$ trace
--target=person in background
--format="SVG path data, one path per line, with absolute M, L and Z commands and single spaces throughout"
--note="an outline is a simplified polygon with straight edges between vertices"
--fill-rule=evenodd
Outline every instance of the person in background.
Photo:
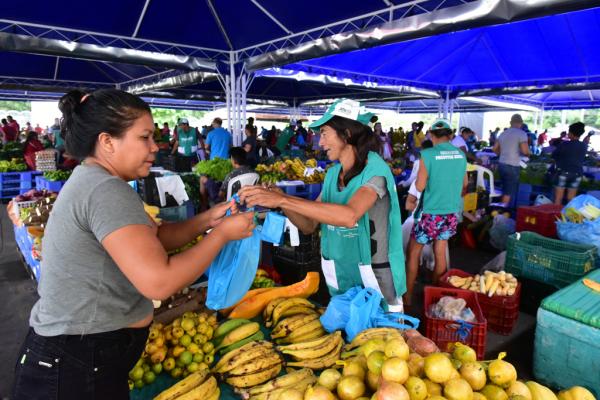
M 177 132 L 177 138 L 174 143 L 173 146 L 172 154 L 176 154 L 182 160 L 180 166 L 181 166 L 178 170 L 189 172 L 194 164 L 198 162 L 198 157 L 197 152 L 199 148 L 200 140 L 200 136 L 198 130 L 189 126 L 189 121 L 185 118 L 181 118 L 179 121 L 179 125 L 176 130 Z M 156 134 L 157 125 L 153 133 Z
M 247 125 L 244 132 L 246 136 L 245 140 L 242 143 L 242 147 L 246 152 L 246 156 L 247 164 L 251 166 L 252 168 L 256 167 L 257 161 L 257 139 L 256 135 L 254 131 L 251 127 Z
M 298 120 L 296 124 L 296 134 L 302 136 L 304 143 L 307 144 L 309 140 L 307 130 L 303 127 L 303 123 L 302 120 Z
M 6 143 L 11 142 L 18 141 L 18 130 L 16 130 L 14 126 L 10 124 L 9 123 L 7 119 L 3 119 L 1 120 L 2 124 L 2 129 L 4 133 L 4 139 Z
M 59 118 L 55 118 L 55 120 L 54 124 L 50 127 L 51 135 L 52 135 L 54 148 L 58 150 L 60 152 L 64 152 L 65 145 L 64 144 L 64 140 L 61 134 L 61 131 L 60 122 Z
M 169 123 L 164 121 L 162 131 L 162 135 L 163 139 L 165 137 L 168 139 L 170 136 L 170 130 Z
M 44 150 L 44 145 L 40 142 L 38 138 L 38 134 L 34 131 L 29 131 L 24 146 L 24 158 L 25 162 L 30 170 L 36 170 L 35 157 L 35 153 L 39 151 Z
M 451 142 L 452 145 L 460 149 L 465 155 L 470 162 L 474 162 L 476 159 L 475 155 L 471 152 L 469 148 L 468 143 L 475 134 L 470 128 L 466 127 L 462 127 L 459 134 L 455 135 Z
M 433 147 L 421 152 L 421 161 L 415 186 L 416 190 L 422 193 L 421 197 L 422 209 L 417 212 L 409 246 L 409 252 L 407 266 L 407 290 L 404 303 L 411 306 L 414 286 L 417 277 L 420 257 L 424 246 L 433 242 L 435 261 L 435 267 L 433 275 L 433 284 L 437 285 L 441 275 L 447 271 L 446 251 L 449 239 L 456 234 L 458 219 L 458 213 L 461 208 L 462 194 L 467 184 L 466 171 L 467 162 L 464 153 L 450 143 L 452 129 L 450 124 L 447 120 L 439 119 L 431 127 L 431 132 Z
M 556 171 L 554 181 L 554 203 L 557 205 L 562 205 L 565 192 L 567 190 L 567 201 L 571 201 L 576 195 L 583 176 L 583 165 L 587 152 L 587 144 L 581 141 L 580 138 L 583 134 L 585 130 L 585 125 L 580 121 L 569 126 L 568 136 L 569 140 L 557 147 L 552 156 L 556 163 Z
M 229 151 L 232 145 L 232 138 L 230 133 L 222 127 L 222 119 L 217 117 L 213 120 L 212 125 L 213 129 L 208 134 L 206 142 L 206 149 L 210 154 L 210 159 L 218 158 L 225 159 L 229 159 Z
M 425 139 L 426 141 L 426 136 L 424 132 L 423 131 L 424 124 L 421 120 L 417 125 L 417 131 L 414 136 L 414 148 L 417 149 L 421 149 L 422 143 Z
M 150 107 L 140 97 L 115 89 L 103 89 L 87 94 L 74 89 L 61 98 L 58 106 L 63 114 L 62 127 L 67 153 L 84 161 L 73 173 L 60 192 L 44 232 L 43 276 L 38 285 L 39 298 L 30 314 L 29 329 L 16 363 L 12 400 L 39 399 L 129 399 L 128 373 L 142 355 L 153 319 L 153 299 L 166 299 L 201 276 L 227 242 L 250 237 L 253 229 L 253 213 L 239 213 L 233 203 L 219 205 L 186 221 L 158 225 L 146 214 L 142 200 L 127 182 L 148 176 L 158 149 L 153 140 L 154 127 Z M 202 234 L 203 240 L 176 255 L 167 254 L 189 243 Z M 228 209 L 235 214 L 224 219 Z
M 273 151 L 271 151 L 266 141 L 264 140 L 259 140 L 261 139 L 257 140 L 257 163 L 264 163 L 268 160 L 275 156 L 274 155 Z
M 407 148 L 409 151 L 414 149 L 415 140 L 414 138 L 418 131 L 418 126 L 419 126 L 417 122 L 413 122 L 411 125 L 411 131 L 407 131 L 406 144 Z
M 294 136 L 294 132 L 291 124 L 285 128 L 277 137 L 276 143 L 274 149 L 276 155 L 284 154 L 288 148 L 291 140 Z
M 20 127 L 17 121 L 13 119 L 13 117 L 9 115 L 7 117 L 8 124 L 12 126 L 17 133 L 17 138 L 18 136 L 20 131 Z
M 520 114 L 514 114 L 510 120 L 511 127 L 503 132 L 499 137 L 493 149 L 494 152 L 499 155 L 499 169 L 503 194 L 502 201 L 506 206 L 510 207 L 518 192 L 521 166 L 520 166 L 521 156 L 529 156 L 528 136 L 522 129 L 523 121 Z
M 408 212 L 413 213 L 416 209 L 418 205 L 418 202 L 421 196 L 421 192 L 416 189 L 416 177 L 418 173 L 420 163 L 420 159 L 415 161 L 413 165 L 413 170 L 415 170 L 415 179 L 408 184 L 409 188 L 408 193 L 406 197 L 405 208 Z M 430 140 L 425 140 L 422 144 L 422 151 L 433 147 L 433 142 Z M 412 171 L 411 174 L 412 177 Z
M 381 142 L 381 149 L 380 153 L 384 160 L 391 160 L 392 156 L 391 139 L 383 130 L 380 122 L 376 122 L 374 125 L 374 134 L 378 137 Z
M 537 139 L 537 154 L 541 153 L 542 151 L 542 149 L 545 145 L 548 139 L 547 133 L 547 129 L 546 129 L 541 133 L 540 133 Z
M 558 148 L 564 141 L 568 140 L 567 133 L 568 132 L 564 131 L 560 133 L 559 137 L 551 139 L 549 142 L 549 145 L 555 147 L 553 148 Z
M 252 133 L 256 138 L 257 134 L 257 126 L 254 125 L 254 119 L 253 117 L 249 117 L 248 119 L 247 117 L 247 123 L 245 127 L 245 128 L 249 128 Z
M 158 123 L 155 122 L 154 125 L 154 140 L 157 144 L 158 143 L 161 141 L 162 131 L 159 127 Z
M 490 130 L 489 135 L 489 146 L 492 147 L 495 145 L 500 129 L 499 127 L 495 127 L 497 128 L 493 131 Z
M 34 131 L 33 127 L 32 127 L 30 122 L 26 122 L 25 129 L 24 127 L 24 131 L 28 136 L 29 132 Z
M 44 133 L 44 129 L 38 124 L 36 124 L 36 128 L 35 126 L 34 130 L 38 135 L 40 135 Z

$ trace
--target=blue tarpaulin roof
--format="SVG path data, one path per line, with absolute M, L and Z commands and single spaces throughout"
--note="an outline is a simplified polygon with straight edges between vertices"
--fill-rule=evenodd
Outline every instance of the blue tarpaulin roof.
M 310 60 L 285 66 L 285 68 L 346 77 L 439 90 L 448 90 L 455 92 L 472 89 L 600 81 L 600 53 L 597 48 L 600 35 L 600 8 L 586 10 L 500 25 L 461 31 Z
M 303 0 L 295 2 L 283 2 L 276 0 L 231 0 L 192 2 L 181 0 L 132 0 L 125 3 L 119 0 L 105 0 L 100 4 L 62 0 L 52 1 L 31 0 L 27 2 L 0 2 L 0 32 L 50 39 L 71 40 L 75 42 L 217 59 L 228 55 L 230 49 L 243 52 L 246 57 L 325 36 L 376 26 L 386 21 L 452 7 L 476 0 L 376 0 L 347 2 L 342 0 Z M 600 35 L 600 9 L 593 8 L 558 15 L 449 33 L 290 64 L 284 68 L 390 85 L 402 85 L 439 91 L 450 90 L 455 96 L 459 91 L 486 88 L 594 82 L 600 82 L 600 54 L 595 43 Z M 117 87 L 177 75 L 183 71 L 161 67 L 2 51 L 0 55 L 0 88 L 22 90 L 24 98 L 37 91 L 51 92 L 74 87 L 88 88 Z M 248 98 L 283 100 L 291 106 L 310 100 L 338 97 L 386 97 L 391 93 L 380 94 L 375 90 L 261 77 L 256 77 L 249 89 Z M 588 102 L 580 101 L 581 93 L 563 92 L 542 102 L 541 97 L 519 94 L 516 99 L 547 107 L 597 107 L 598 96 Z M 189 103 L 193 96 L 224 97 L 223 89 L 217 81 L 169 90 L 171 96 L 181 97 Z M 389 14 L 384 10 L 391 6 Z

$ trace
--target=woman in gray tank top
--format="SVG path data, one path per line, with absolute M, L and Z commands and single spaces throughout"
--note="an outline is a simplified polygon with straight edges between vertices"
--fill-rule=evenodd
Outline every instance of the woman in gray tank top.
M 142 201 L 126 181 L 147 176 L 158 149 L 153 139 L 154 126 L 149 106 L 138 97 L 119 90 L 106 89 L 87 94 L 74 90 L 61 98 L 59 106 L 62 113 L 61 130 L 68 153 L 82 160 L 83 164 L 77 167 L 57 198 L 46 228 L 43 243 L 42 271 L 38 289 L 40 298 L 33 308 L 30 317 L 30 329 L 18 358 L 12 399 L 129 399 L 128 373 L 142 353 L 153 316 L 152 299 L 165 299 L 199 278 L 225 243 L 250 236 L 253 228 L 252 213 L 241 214 L 222 220 L 225 212 L 234 205 L 223 204 L 183 222 L 158 226 L 146 215 Z M 209 229 L 213 229 L 204 239 L 190 249 L 169 257 L 167 251 L 181 247 Z

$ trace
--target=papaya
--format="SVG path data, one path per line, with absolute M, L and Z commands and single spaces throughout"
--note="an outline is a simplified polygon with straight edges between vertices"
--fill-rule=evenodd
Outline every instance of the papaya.
M 219 313 L 223 315 L 224 316 L 228 316 L 231 311 L 240 304 L 252 297 L 265 292 L 266 292 L 276 288 L 273 287 L 268 287 L 270 288 L 259 288 L 251 290 L 248 291 L 242 298 L 239 302 L 232 306 L 224 309 L 219 310 Z
M 276 298 L 283 297 L 287 298 L 292 297 L 300 297 L 307 298 L 318 291 L 320 278 L 318 272 L 308 272 L 304 280 L 288 286 L 271 288 L 271 290 L 260 293 L 240 302 L 231 312 L 228 317 L 231 318 L 242 318 L 249 319 L 253 318 L 261 313 L 266 305 L 272 300 Z

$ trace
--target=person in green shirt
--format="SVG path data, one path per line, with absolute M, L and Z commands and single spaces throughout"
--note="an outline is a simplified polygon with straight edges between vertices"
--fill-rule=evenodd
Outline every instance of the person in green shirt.
M 249 206 L 258 205 L 269 208 L 281 208 L 290 221 L 306 234 L 312 234 L 320 225 L 322 270 L 331 295 L 340 294 L 355 286 L 369 287 L 381 292 L 389 311 L 403 312 L 402 295 L 406 290 L 405 268 L 400 211 L 395 183 L 389 167 L 378 153 L 381 142 L 368 125 L 371 113 L 361 113 L 360 103 L 343 98 L 332 104 L 323 117 L 311 124 L 310 128 L 318 128 L 320 133 L 319 145 L 331 161 L 339 161 L 336 165 L 328 169 L 322 191 L 315 202 L 285 194 L 273 187 L 244 187 L 238 192 L 241 200 Z
M 280 154 L 286 154 L 286 151 L 290 142 L 292 138 L 295 134 L 293 130 L 290 126 L 288 126 L 282 131 L 278 137 L 276 142 L 275 147 L 279 153 Z
M 415 221 L 409 246 L 407 269 L 407 284 L 408 288 L 404 301 L 407 306 L 411 304 L 414 285 L 418 271 L 420 257 L 424 246 L 433 242 L 435 262 L 435 269 L 433 275 L 433 283 L 437 284 L 440 276 L 446 272 L 447 264 L 446 256 L 447 242 L 456 232 L 463 191 L 467 184 L 466 171 L 467 164 L 465 155 L 462 151 L 451 144 L 452 129 L 449 122 L 443 119 L 439 119 L 431 126 L 431 136 L 434 147 L 421 150 L 421 160 L 415 186 L 418 191 L 422 193 L 419 208 L 415 213 Z

